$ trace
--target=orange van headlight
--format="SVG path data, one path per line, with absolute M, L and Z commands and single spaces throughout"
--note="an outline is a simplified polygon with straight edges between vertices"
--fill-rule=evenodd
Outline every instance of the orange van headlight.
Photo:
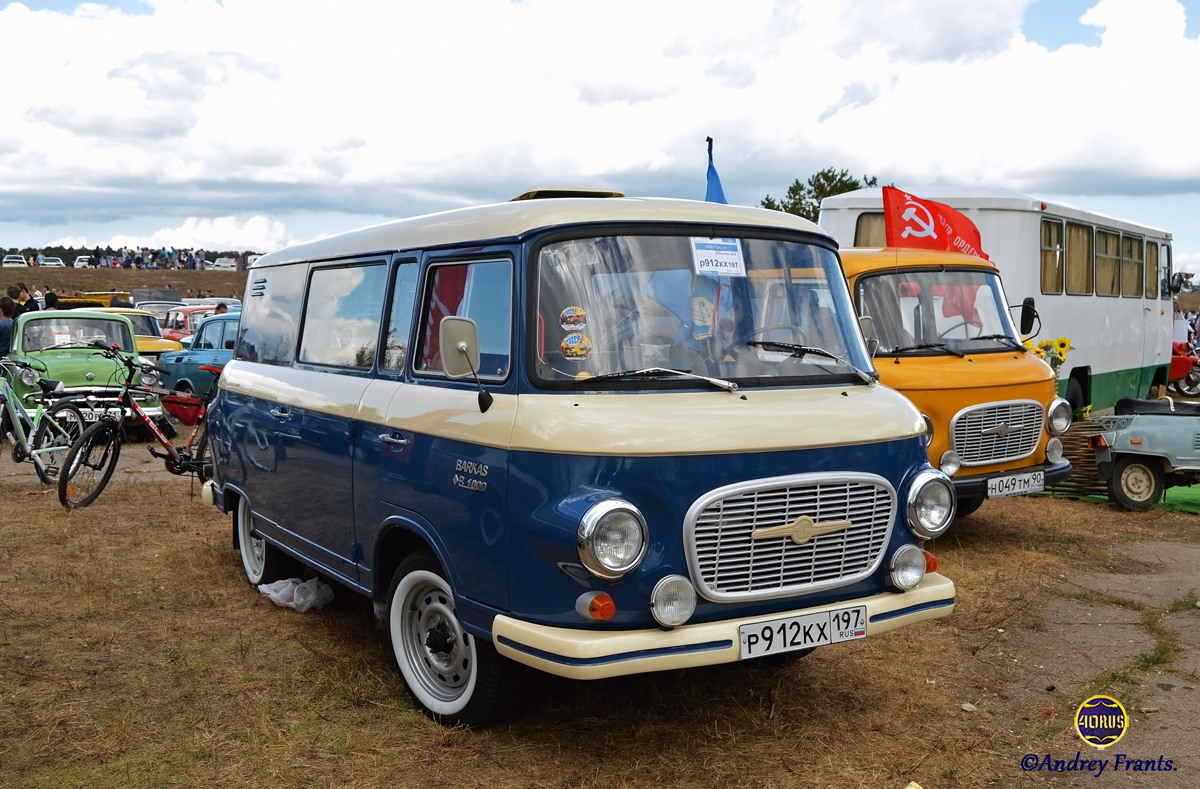
M 1073 417 L 1073 412 L 1068 401 L 1057 397 L 1050 405 L 1047 411 L 1047 426 L 1052 436 L 1060 436 L 1069 431 Z

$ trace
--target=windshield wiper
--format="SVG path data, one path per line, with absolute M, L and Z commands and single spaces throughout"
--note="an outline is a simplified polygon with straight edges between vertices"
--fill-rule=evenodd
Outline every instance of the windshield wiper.
M 717 378 L 694 374 L 689 371 L 658 367 L 653 367 L 640 370 L 630 370 L 610 373 L 574 380 L 576 385 L 605 380 L 634 380 L 644 378 L 683 377 L 705 381 L 732 393 L 738 389 L 737 383 Z
M 829 351 L 818 347 L 772 341 L 750 340 L 747 345 L 758 347 L 769 352 L 784 352 L 789 353 L 794 357 L 802 359 L 806 355 L 813 355 L 825 357 L 845 365 L 855 372 L 859 378 L 870 385 L 874 385 L 878 379 L 859 369 L 847 360 Z
M 970 340 L 1004 340 L 1013 344 L 1017 348 L 1025 348 L 1022 344 L 1018 343 L 1010 336 L 1006 334 L 996 333 L 967 338 Z
M 959 350 L 948 347 L 946 343 L 942 342 L 937 342 L 933 343 L 924 343 L 907 346 L 893 348 L 889 350 L 889 353 L 899 353 L 908 351 L 930 349 L 939 349 L 961 358 L 966 355 Z

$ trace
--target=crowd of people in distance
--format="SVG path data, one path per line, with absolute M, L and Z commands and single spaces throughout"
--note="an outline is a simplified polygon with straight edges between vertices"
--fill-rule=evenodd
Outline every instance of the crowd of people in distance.
M 20 282 L 9 286 L 5 294 L 0 297 L 0 357 L 7 355 L 10 348 L 13 322 L 22 314 L 43 309 L 54 310 L 58 308 L 59 293 L 46 286 L 44 293 L 35 286 L 32 292 L 25 283 Z M 60 295 L 66 295 L 65 289 Z
M 92 268 L 119 269 L 157 269 L 202 270 L 210 269 L 214 261 L 208 258 L 206 252 L 198 249 L 178 250 L 171 248 L 152 249 L 124 247 L 116 249 L 110 246 L 102 248 L 97 246 L 90 253 L 77 256 L 74 262 L 75 267 L 82 267 L 85 258 L 87 267 Z M 29 257 L 29 264 L 36 267 L 42 265 L 45 256 L 42 252 Z M 246 261 L 241 255 L 234 255 L 237 271 L 245 268 Z

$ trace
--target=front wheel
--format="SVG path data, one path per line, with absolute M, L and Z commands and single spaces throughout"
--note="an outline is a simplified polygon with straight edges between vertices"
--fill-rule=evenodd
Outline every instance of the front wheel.
M 66 455 L 72 445 L 79 439 L 86 427 L 81 411 L 72 404 L 64 402 L 51 407 L 43 416 L 32 438 L 32 444 L 35 458 L 34 462 L 36 473 L 43 484 L 50 485 L 56 481 Z
M 1162 498 L 1164 490 L 1164 475 L 1161 461 L 1157 458 L 1134 455 L 1122 455 L 1113 464 L 1113 473 L 1107 484 L 1110 499 L 1117 501 L 1124 508 L 1134 511 L 1148 511 Z
M 239 498 L 236 514 L 238 545 L 246 578 L 251 585 L 256 586 L 281 580 L 299 575 L 302 568 L 299 563 L 276 546 L 269 543 L 264 539 L 254 535 L 253 518 L 251 508 L 247 498 L 243 497 Z
M 977 495 L 973 496 L 960 496 L 957 500 L 955 514 L 955 520 L 969 516 L 978 510 L 984 502 L 986 497 L 983 495 Z
M 1200 397 L 1200 373 L 1194 368 L 1184 377 L 1173 383 L 1174 388 L 1182 396 L 1190 398 Z
M 514 665 L 498 654 L 490 644 L 467 632 L 457 616 L 453 590 L 435 557 L 426 550 L 406 556 L 393 575 L 388 603 L 388 632 L 397 665 L 410 695 L 422 712 L 435 721 L 448 725 L 479 726 L 496 720 L 504 710 Z
M 120 425 L 112 421 L 102 420 L 84 431 L 65 456 L 58 477 L 58 490 L 60 503 L 68 509 L 86 507 L 99 496 L 110 480 L 118 461 L 121 447 Z

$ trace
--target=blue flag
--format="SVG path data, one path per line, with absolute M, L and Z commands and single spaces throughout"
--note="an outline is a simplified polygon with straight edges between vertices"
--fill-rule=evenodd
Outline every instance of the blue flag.
M 713 161 L 712 146 L 713 148 L 713 138 L 707 136 L 708 153 L 707 187 L 705 201 L 726 204 L 727 202 L 720 180 Z

